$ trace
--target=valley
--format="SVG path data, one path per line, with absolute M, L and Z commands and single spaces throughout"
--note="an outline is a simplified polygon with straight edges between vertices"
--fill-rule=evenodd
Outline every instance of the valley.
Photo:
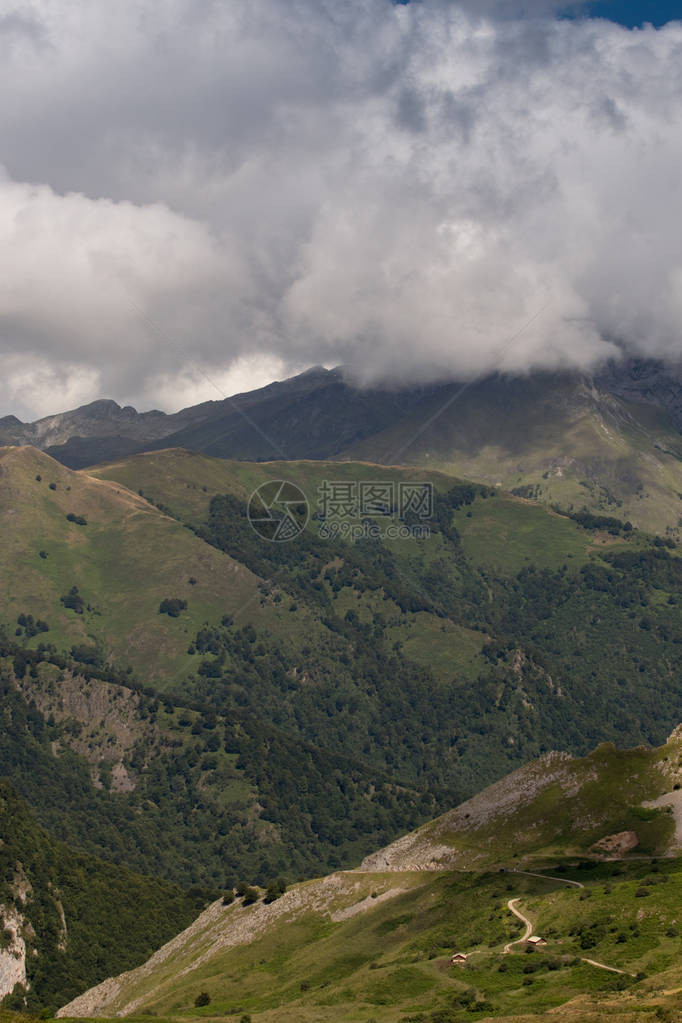
M 0 0 L 0 1023 L 682 1023 L 682 280 L 680 154 L 682 106 L 682 6 L 667 1 L 607 0 Z
M 77 906 L 62 899 L 66 929 L 76 912 L 84 937 L 65 945 L 49 919 L 65 880 L 36 867 L 25 907 L 7 895 L 4 920 L 26 949 L 19 987 L 8 972 L 6 1007 L 81 1016 L 239 1019 L 432 1023 L 489 1018 L 542 1020 L 548 1012 L 586 1023 L 598 1002 L 659 1020 L 674 1009 L 677 885 L 682 748 L 676 727 L 682 719 L 682 566 L 671 518 L 675 478 L 659 474 L 666 493 L 642 490 L 641 509 L 664 509 L 659 520 L 621 498 L 585 500 L 540 475 L 537 487 L 505 472 L 502 454 L 491 449 L 495 473 L 455 456 L 410 466 L 381 464 L 397 434 L 358 441 L 347 456 L 247 462 L 164 445 L 75 470 L 28 443 L 0 449 L 0 556 L 4 574 L 0 642 L 3 727 L 0 733 L 0 767 L 11 800 L 52 849 L 55 866 L 84 857 L 80 880 L 96 875 L 139 892 L 163 891 L 164 913 L 151 930 L 129 922 L 136 939 L 115 950 Z M 290 544 L 264 541 L 249 522 L 251 496 L 282 479 L 303 495 L 308 509 Z M 327 494 L 363 491 L 394 495 L 361 517 L 352 502 L 328 521 Z M 401 513 L 396 496 L 414 487 L 430 494 L 427 518 Z M 637 428 L 613 398 L 609 415 L 632 451 Z M 112 897 L 102 885 L 92 905 L 104 921 L 114 912 Z M 589 424 L 596 406 L 555 403 Z M 529 925 L 547 942 L 528 954 L 523 936 Z M 28 871 L 23 851 L 8 866 L 8 882 Z M 88 958 L 78 950 L 83 939 L 102 951 Z M 303 389 L 310 400 L 320 383 L 314 373 Z M 280 415 L 286 413 L 286 389 L 275 390 Z M 598 464 L 604 482 L 614 452 Z M 585 449 L 598 450 L 588 429 Z

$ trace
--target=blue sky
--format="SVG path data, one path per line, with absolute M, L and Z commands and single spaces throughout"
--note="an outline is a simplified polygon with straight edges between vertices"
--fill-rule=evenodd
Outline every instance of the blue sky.
M 600 0 L 588 5 L 589 14 L 594 17 L 604 17 L 630 27 L 636 27 L 646 22 L 651 22 L 654 26 L 658 27 L 672 20 L 682 19 L 682 2 L 674 0 L 631 0 Z

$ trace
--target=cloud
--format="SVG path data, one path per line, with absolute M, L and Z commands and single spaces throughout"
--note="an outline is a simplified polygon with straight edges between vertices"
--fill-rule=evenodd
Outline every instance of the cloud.
M 679 359 L 682 321 L 682 257 L 677 230 L 682 149 L 682 24 L 631 31 L 602 20 L 556 20 L 553 3 L 460 3 L 432 0 L 396 6 L 387 0 L 231 0 L 176 0 L 78 4 L 73 0 L 37 0 L 0 18 L 0 89 L 13 100 L 0 110 L 1 159 L 6 167 L 0 195 L 0 348 L 11 371 L 0 390 L 3 409 L 45 410 L 46 387 L 27 387 L 27 367 L 36 366 L 35 380 L 69 380 L 72 394 L 107 395 L 142 406 L 177 407 L 216 392 L 133 307 L 137 306 L 212 379 L 246 385 L 314 363 L 346 363 L 364 380 L 470 376 L 491 364 L 516 373 L 536 367 L 593 366 L 619 349 Z

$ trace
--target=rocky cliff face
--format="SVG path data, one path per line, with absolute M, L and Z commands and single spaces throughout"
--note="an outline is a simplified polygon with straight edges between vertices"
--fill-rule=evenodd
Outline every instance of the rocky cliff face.
M 13 906 L 0 906 L 0 921 L 3 931 L 1 937 L 3 946 L 0 950 L 0 999 L 13 992 L 16 985 L 27 986 L 26 965 L 26 943 L 24 937 L 26 922 L 20 912 Z
M 653 360 L 632 359 L 619 363 L 610 362 L 595 378 L 599 386 L 610 393 L 625 400 L 638 404 L 647 404 L 663 409 L 668 413 L 678 430 L 682 431 L 682 364 L 668 366 Z

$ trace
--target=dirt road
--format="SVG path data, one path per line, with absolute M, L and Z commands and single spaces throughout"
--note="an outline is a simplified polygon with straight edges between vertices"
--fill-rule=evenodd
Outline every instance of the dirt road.
M 582 957 L 582 961 L 587 963 L 595 967 L 619 974 L 630 976 L 635 976 L 632 974 L 618 968 L 612 967 L 588 958 Z
M 511 948 L 515 945 L 524 942 L 531 935 L 533 927 L 532 922 L 526 917 L 516 908 L 515 903 L 519 903 L 519 898 L 508 900 L 507 907 L 526 927 L 524 934 L 519 938 L 509 943 L 504 947 L 503 954 L 507 954 L 511 952 Z
M 551 880 L 581 889 L 585 887 L 582 883 L 573 880 L 546 875 L 534 872 L 525 871 L 511 868 L 508 872 L 511 873 Z

